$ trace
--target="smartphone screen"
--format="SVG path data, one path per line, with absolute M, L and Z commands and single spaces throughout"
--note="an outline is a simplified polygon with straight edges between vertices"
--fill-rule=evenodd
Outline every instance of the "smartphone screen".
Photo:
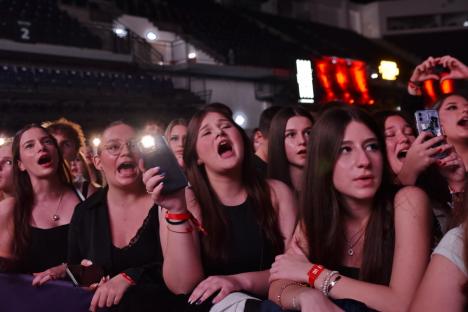
M 425 131 L 431 132 L 434 137 L 443 135 L 442 129 L 440 125 L 439 116 L 437 110 L 420 110 L 415 112 L 415 116 L 417 128 L 419 134 Z M 435 155 L 436 158 L 441 159 L 447 156 L 447 152 L 443 152 Z M 442 145 L 442 143 L 438 143 L 432 147 L 436 147 Z
M 182 170 L 179 165 L 175 156 L 169 147 L 164 137 L 159 135 L 160 136 L 146 136 L 141 139 L 139 146 L 143 158 L 145 169 L 156 167 L 160 167 L 160 172 L 164 173 L 164 187 L 162 191 L 163 194 L 169 194 L 187 186 L 187 180 Z

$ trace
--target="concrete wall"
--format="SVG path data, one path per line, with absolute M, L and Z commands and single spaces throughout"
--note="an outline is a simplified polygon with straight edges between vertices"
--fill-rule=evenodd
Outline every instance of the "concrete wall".
M 217 79 L 206 79 L 206 89 L 212 90 L 211 102 L 221 102 L 228 105 L 232 109 L 234 114 L 241 112 L 248 118 L 244 127 L 245 128 L 250 130 L 257 127 L 260 113 L 266 108 L 268 107 L 269 103 L 256 100 L 255 97 L 255 84 L 252 82 L 237 81 Z

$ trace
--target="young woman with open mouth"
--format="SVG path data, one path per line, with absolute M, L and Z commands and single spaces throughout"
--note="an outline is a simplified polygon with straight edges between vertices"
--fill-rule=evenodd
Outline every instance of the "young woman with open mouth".
M 37 125 L 32 124 L 23 128 L 15 135 L 12 146 L 13 156 L 14 188 L 14 196 L 12 201 L 5 201 L 0 203 L 10 205 L 13 210 L 14 225 L 12 247 L 12 258 L 18 262 L 18 270 L 22 272 L 34 273 L 33 285 L 40 285 L 52 279 L 64 277 L 64 263 L 67 257 L 68 235 L 69 225 L 75 206 L 79 203 L 79 199 L 72 186 L 59 149 L 57 143 L 47 130 Z
M 424 132 L 416 137 L 416 131 L 408 117 L 402 113 L 394 111 L 381 111 L 373 114 L 385 136 L 387 155 L 391 169 L 395 177 L 394 183 L 400 185 L 416 185 L 422 188 L 431 199 L 431 205 L 438 224 L 434 229 L 434 243 L 437 243 L 445 232 L 458 223 L 458 215 L 461 208 L 461 200 L 452 200 L 450 190 L 455 191 L 463 189 L 465 181 L 465 168 L 462 161 L 451 144 L 447 144 L 443 136 L 434 137 L 428 132 Z M 447 157 L 441 158 L 436 156 L 441 153 L 446 153 Z
M 405 187 L 394 193 L 385 156 L 385 142 L 374 120 L 364 112 L 352 107 L 340 107 L 328 110 L 319 118 L 312 131 L 313 139 L 309 146 L 304 190 L 300 206 L 301 219 L 288 252 L 278 257 L 270 270 L 271 276 L 270 299 L 286 309 L 309 311 L 335 311 L 339 309 L 330 299 L 346 310 L 345 303 L 339 299 L 353 299 L 377 311 L 406 310 L 422 277 L 428 260 L 430 248 L 430 216 L 429 199 L 423 191 L 415 187 Z
M 119 121 L 111 124 L 103 131 L 94 164 L 101 171 L 107 182 L 107 187 L 99 190 L 77 207 L 70 225 L 68 262 L 72 264 L 99 265 L 109 278 L 103 280 L 97 288 L 90 305 L 91 312 L 103 307 L 118 306 L 118 311 L 145 311 L 155 307 L 155 302 L 160 309 L 165 310 L 164 300 L 171 296 L 164 284 L 161 274 L 162 252 L 159 237 L 158 209 L 145 189 L 142 179 L 142 173 L 139 163 L 142 159 L 138 146 L 138 138 L 135 129 L 129 124 Z
M 213 304 L 223 304 L 223 299 L 234 292 L 246 292 L 265 299 L 268 289 L 268 270 L 276 255 L 283 252 L 291 237 L 296 220 L 295 198 L 287 186 L 278 181 L 264 179 L 254 173 L 253 154 L 247 135 L 233 120 L 227 109 L 218 105 L 209 105 L 195 114 L 189 124 L 184 160 L 187 175 L 192 187 L 187 192 L 187 207 L 179 205 L 177 209 L 161 204 L 169 212 L 166 216 L 167 224 L 161 227 L 162 246 L 165 250 L 164 259 L 164 275 L 166 283 L 173 292 L 189 294 L 189 302 L 199 307 L 203 304 L 208 308 Z M 152 192 L 156 203 L 165 198 L 159 194 L 164 185 L 156 167 L 145 172 L 144 177 L 147 190 Z M 187 208 L 198 221 L 187 217 Z M 202 227 L 206 235 L 193 231 Z M 255 301 L 247 300 L 247 305 Z

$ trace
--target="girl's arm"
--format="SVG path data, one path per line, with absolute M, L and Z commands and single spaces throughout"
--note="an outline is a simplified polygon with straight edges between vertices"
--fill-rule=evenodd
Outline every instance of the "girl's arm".
M 189 216 L 189 209 L 192 207 L 187 207 L 187 196 L 193 197 L 193 193 L 190 189 L 186 188 L 169 195 L 162 195 L 161 192 L 164 186 L 162 182 L 164 175 L 161 175 L 158 167 L 147 170 L 143 175 L 143 181 L 154 202 L 163 208 L 159 213 L 159 221 L 160 241 L 164 258 L 163 265 L 163 277 L 166 284 L 169 289 L 176 294 L 186 294 L 190 292 L 204 276 L 203 270 L 201 262 L 199 241 L 198 237 L 199 233 L 196 226 Z
M 466 283 L 467 279 L 463 272 L 458 269 L 450 260 L 443 256 L 435 254 L 433 256 L 419 288 L 412 303 L 410 311 L 424 311 L 428 312 L 445 311 L 463 311 L 466 300 L 462 292 L 462 286 Z

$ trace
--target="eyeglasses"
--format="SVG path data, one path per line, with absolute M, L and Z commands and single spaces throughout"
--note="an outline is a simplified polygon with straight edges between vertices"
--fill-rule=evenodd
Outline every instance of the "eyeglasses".
M 136 141 L 128 141 L 124 143 L 125 142 L 118 141 L 114 141 L 112 142 L 104 145 L 104 150 L 105 150 L 111 155 L 115 156 L 119 155 L 122 151 L 123 147 L 126 146 L 131 153 L 135 153 L 140 151 L 139 150 L 138 145 Z

